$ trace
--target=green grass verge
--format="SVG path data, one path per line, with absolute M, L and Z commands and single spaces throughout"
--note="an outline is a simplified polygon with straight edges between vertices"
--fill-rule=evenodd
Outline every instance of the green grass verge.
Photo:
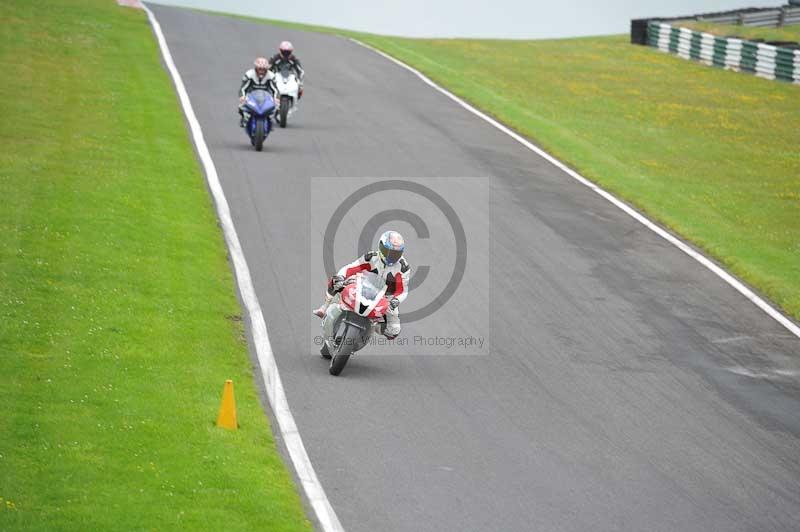
M 257 396 L 223 239 L 169 79 L 161 65 L 157 46 L 143 12 L 119 7 L 109 0 L 66 1 L 8 0 L 0 4 L 0 143 L 0 235 L 0 405 L 0 530 L 311 530 L 295 486 L 278 452 Z M 230 432 L 213 427 L 225 378 L 235 380 L 241 429 Z
M 780 28 L 768 28 L 733 25 L 722 25 L 705 22 L 689 21 L 683 21 L 681 22 L 675 22 L 676 25 L 721 36 L 737 37 L 750 40 L 755 39 L 762 39 L 768 41 L 789 41 L 800 42 L 800 25 L 791 25 Z
M 450 39 L 409 39 L 260 19 L 269 24 L 354 37 L 410 64 L 449 90 L 504 122 L 589 178 L 697 245 L 796 319 L 800 319 L 800 127 L 800 87 L 700 65 L 647 47 L 630 45 L 628 35 L 535 41 Z

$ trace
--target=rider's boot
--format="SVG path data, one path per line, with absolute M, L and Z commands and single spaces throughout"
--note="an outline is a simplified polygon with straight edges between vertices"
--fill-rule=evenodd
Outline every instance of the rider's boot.
M 390 309 L 385 313 L 386 324 L 383 333 L 386 338 L 393 339 L 397 337 L 400 333 L 401 329 L 399 317 L 399 308 Z
M 317 309 L 313 310 L 313 314 L 320 318 L 324 317 L 328 307 L 334 297 L 326 293 L 324 303 Z
M 240 117 L 240 127 L 245 128 L 249 119 L 249 113 L 247 113 L 240 109 L 239 111 Z

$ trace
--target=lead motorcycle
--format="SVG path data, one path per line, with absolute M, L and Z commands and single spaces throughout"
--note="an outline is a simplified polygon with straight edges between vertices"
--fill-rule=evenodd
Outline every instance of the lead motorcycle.
M 271 117 L 275 110 L 275 103 L 273 97 L 267 90 L 257 89 L 247 93 L 245 104 L 250 116 L 245 129 L 256 151 L 262 151 L 264 141 L 272 130 L 272 121 Z
M 347 363 L 351 355 L 364 347 L 375 333 L 382 334 L 385 327 L 385 315 L 390 304 L 386 296 L 386 286 L 377 274 L 370 272 L 360 272 L 354 276 L 347 279 L 342 290 L 329 305 L 322 322 L 324 340 L 320 352 L 323 358 L 330 359 L 330 375 L 339 375 Z

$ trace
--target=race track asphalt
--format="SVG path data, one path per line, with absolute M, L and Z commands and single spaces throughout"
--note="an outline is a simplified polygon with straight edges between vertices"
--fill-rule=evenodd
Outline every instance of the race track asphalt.
M 800 340 L 699 264 L 563 172 L 386 59 L 341 37 L 290 30 L 177 8 L 152 6 L 186 85 L 225 190 L 259 298 L 290 405 L 316 472 L 346 531 L 735 531 L 798 530 L 800 526 Z M 331 377 L 311 341 L 319 326 L 309 309 L 321 298 L 326 273 L 315 249 L 333 209 L 358 187 L 375 180 L 406 179 L 429 186 L 446 200 L 463 222 L 469 245 L 468 271 L 452 298 L 430 316 L 404 325 L 404 338 L 480 336 L 486 344 L 465 354 L 445 346 L 370 346 L 352 360 L 340 378 Z M 268 55 L 284 38 L 293 41 L 307 71 L 307 94 L 287 128 L 269 136 L 263 153 L 254 152 L 236 121 L 236 94 L 241 76 L 256 55 Z M 453 238 L 433 203 L 391 190 L 359 204 L 336 233 L 335 264 L 354 258 L 364 221 L 383 208 L 405 208 L 426 221 L 431 235 L 416 235 L 407 219 L 395 225 L 409 236 L 408 256 L 413 266 L 430 266 L 428 278 L 412 291 L 402 311 L 407 314 L 436 298 L 456 259 Z

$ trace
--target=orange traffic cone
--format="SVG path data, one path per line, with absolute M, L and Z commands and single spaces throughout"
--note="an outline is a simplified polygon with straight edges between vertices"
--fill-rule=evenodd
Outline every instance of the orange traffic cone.
M 218 427 L 236 430 L 238 426 L 233 384 L 232 380 L 228 379 L 225 383 L 219 415 L 216 423 Z

